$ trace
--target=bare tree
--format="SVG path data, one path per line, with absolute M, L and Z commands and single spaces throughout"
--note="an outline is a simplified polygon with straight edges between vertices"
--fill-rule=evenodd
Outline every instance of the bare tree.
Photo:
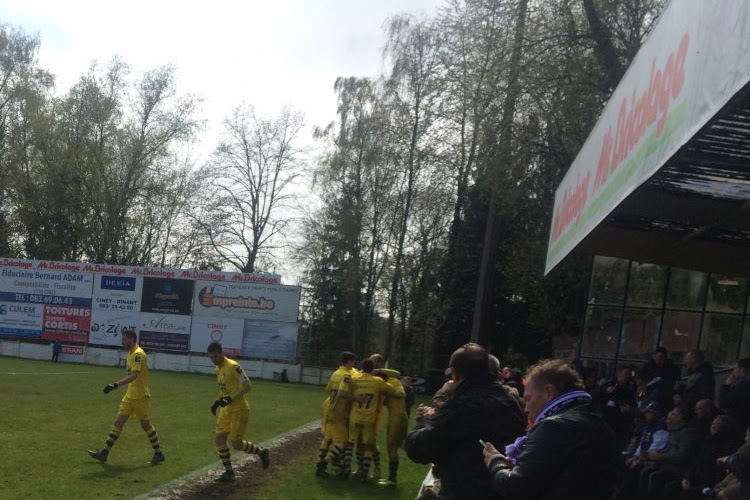
M 275 119 L 259 117 L 251 105 L 239 105 L 224 123 L 224 136 L 217 147 L 207 168 L 212 189 L 199 221 L 212 246 L 222 259 L 243 272 L 256 272 L 259 258 L 271 254 L 274 238 L 283 232 L 289 220 L 279 215 L 292 195 L 290 185 L 301 170 L 301 150 L 297 149 L 295 141 L 303 125 L 303 116 L 285 107 Z
M 399 172 L 397 183 L 397 209 L 393 215 L 393 231 L 395 244 L 388 304 L 388 322 L 384 354 L 386 358 L 390 358 L 396 332 L 396 321 L 399 314 L 399 299 L 402 295 L 404 264 L 410 220 L 413 216 L 414 202 L 420 187 L 420 175 L 425 167 L 426 159 L 430 156 L 428 134 L 434 119 L 437 92 L 436 79 L 438 59 L 431 26 L 428 20 L 397 15 L 390 21 L 384 55 L 392 64 L 391 74 L 386 82 L 385 105 L 389 109 L 391 126 L 391 143 L 390 153 Z M 401 314 L 400 338 L 405 336 L 406 318 Z

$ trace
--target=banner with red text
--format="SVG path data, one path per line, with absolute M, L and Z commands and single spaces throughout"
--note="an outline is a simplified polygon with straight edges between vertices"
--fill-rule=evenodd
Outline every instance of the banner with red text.
M 0 267 L 0 335 L 15 336 L 25 338 L 83 342 L 87 342 L 91 315 L 91 294 L 93 273 L 71 271 L 62 266 L 58 268 L 54 266 L 34 266 L 32 262 L 26 261 L 3 259 L 8 265 Z
M 598 121 L 557 189 L 552 217 L 545 272 L 549 272 L 629 195 L 655 173 L 739 91 L 750 81 L 750 1 L 733 1 L 692 0 L 671 2 L 661 15 L 656 25 L 634 59 L 603 111 Z
M 294 356 L 300 288 L 280 284 L 280 275 L 259 273 L 239 273 L 77 263 L 0 258 L 0 337 L 57 340 L 73 343 L 120 346 L 123 329 L 134 329 L 139 337 L 139 344 L 147 349 L 204 352 L 211 341 L 220 341 L 228 354 L 241 355 L 249 348 L 250 355 L 260 357 L 266 352 L 278 359 L 289 359 Z M 294 330 L 294 349 L 288 346 Z M 248 341 L 247 334 L 257 336 Z
M 242 355 L 243 336 L 245 325 L 245 320 L 240 318 L 231 318 L 209 317 L 194 316 L 191 329 L 191 343 L 190 350 L 193 352 L 205 353 L 209 344 L 215 341 L 221 343 L 225 353 L 232 355 Z

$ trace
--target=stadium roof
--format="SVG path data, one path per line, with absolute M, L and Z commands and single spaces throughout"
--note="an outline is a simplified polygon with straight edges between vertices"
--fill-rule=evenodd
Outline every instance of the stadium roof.
M 750 46 L 750 3 L 701 1 L 671 3 L 621 82 L 557 192 L 547 262 L 547 273 L 572 251 L 612 256 L 729 274 L 750 275 Z

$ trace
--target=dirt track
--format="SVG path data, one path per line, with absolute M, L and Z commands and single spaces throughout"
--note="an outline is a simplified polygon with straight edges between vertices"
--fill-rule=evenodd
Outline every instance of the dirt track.
M 308 427 L 298 432 L 274 439 L 269 445 L 271 461 L 269 469 L 264 471 L 257 456 L 244 456 L 240 453 L 232 452 L 234 468 L 237 478 L 234 483 L 216 483 L 215 479 L 220 475 L 221 470 L 212 471 L 193 480 L 186 484 L 148 497 L 152 499 L 165 500 L 188 500 L 217 499 L 226 500 L 253 499 L 253 487 L 271 479 L 272 471 L 296 460 L 300 455 L 299 450 L 306 450 L 313 449 L 318 446 L 320 439 L 320 427 Z

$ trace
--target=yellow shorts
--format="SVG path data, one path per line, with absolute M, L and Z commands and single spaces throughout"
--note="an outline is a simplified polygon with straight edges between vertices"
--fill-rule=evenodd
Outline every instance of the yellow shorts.
M 408 422 L 405 420 L 399 419 L 394 422 L 389 421 L 387 429 L 387 447 L 394 449 L 400 447 L 404 442 L 407 432 Z
M 349 427 L 349 442 L 354 443 L 375 444 L 375 431 L 373 423 L 360 423 L 350 422 Z
M 332 443 L 343 444 L 348 442 L 348 424 L 339 422 L 331 421 L 327 421 L 325 425 L 325 432 L 324 437 L 327 439 L 331 439 Z
M 326 398 L 322 404 L 321 423 L 321 433 L 324 438 L 329 438 L 326 434 L 326 430 L 327 422 L 326 417 L 327 411 L 330 405 L 330 398 Z
M 128 415 L 130 419 L 151 420 L 152 416 L 151 399 L 148 395 L 145 397 L 136 399 L 126 398 L 122 399 L 118 410 L 118 414 L 123 414 Z
M 230 440 L 241 439 L 244 437 L 247 428 L 249 416 L 249 409 L 238 409 L 228 410 L 226 408 L 220 408 L 217 418 L 216 429 L 216 433 L 228 434 Z

